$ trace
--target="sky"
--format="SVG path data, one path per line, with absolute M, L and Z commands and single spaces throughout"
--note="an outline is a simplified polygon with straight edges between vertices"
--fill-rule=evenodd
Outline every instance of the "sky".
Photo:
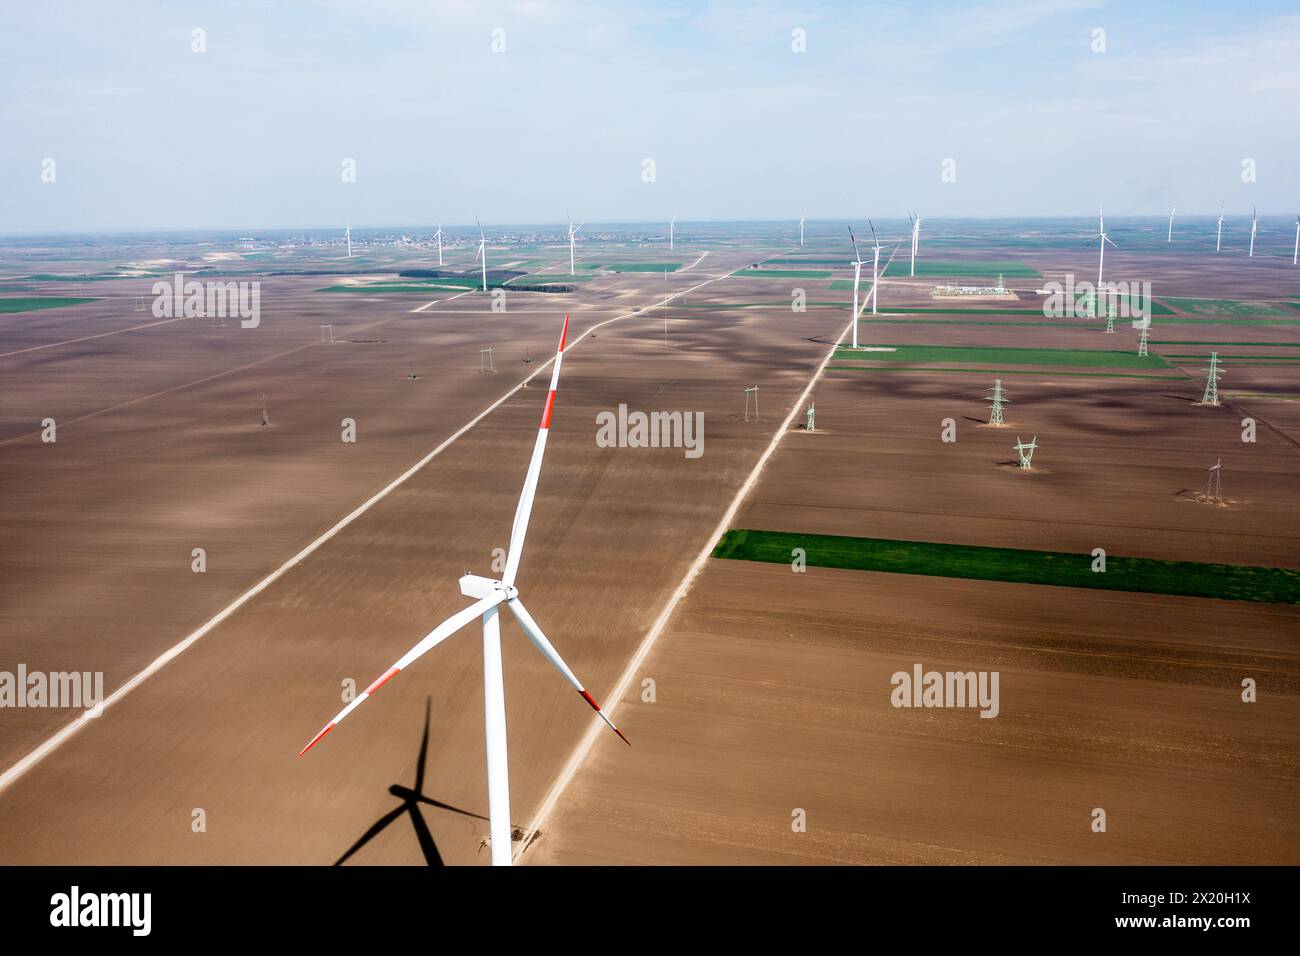
M 415 226 L 435 224 L 626 221 L 900 217 L 915 209 L 930 218 L 1093 215 L 1104 204 L 1108 216 L 1216 214 L 1221 200 L 1232 215 L 1300 213 L 1300 6 L 1293 2 L 1208 3 L 1197 0 L 975 0 L 967 3 L 585 2 L 434 0 L 48 0 L 4 6 L 0 23 L 0 233 Z

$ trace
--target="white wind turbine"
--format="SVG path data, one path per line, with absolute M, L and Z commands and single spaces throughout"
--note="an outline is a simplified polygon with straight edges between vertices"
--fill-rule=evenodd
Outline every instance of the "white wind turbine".
M 480 242 L 475 259 L 481 259 L 482 265 L 482 291 L 487 292 L 486 260 L 485 243 L 485 236 L 483 232 L 481 224 L 476 216 L 476 223 L 480 231 Z
M 858 349 L 859 296 L 859 288 L 861 269 L 864 264 L 859 251 L 850 225 L 848 230 L 854 250 L 854 265 L 853 294 L 852 349 Z
M 1170 214 L 1168 228 L 1167 242 L 1172 243 L 1172 229 L 1176 207 L 1173 207 Z
M 874 249 L 873 264 L 873 281 L 870 296 L 872 307 L 872 314 L 877 314 L 878 296 L 879 272 L 878 268 L 880 254 L 882 247 L 874 230 L 874 226 L 869 219 L 869 227 L 872 233 Z
M 1257 223 L 1258 221 L 1257 212 L 1253 207 L 1252 212 L 1252 221 L 1251 228 L 1250 245 L 1248 257 L 1253 257 L 1253 253 L 1257 229 Z
M 670 221 L 670 251 L 674 250 L 675 223 L 677 218 L 675 215 Z
M 515 584 L 554 407 L 569 318 L 566 314 L 538 434 L 514 518 L 504 574 L 500 581 L 466 573 L 460 580 L 461 593 L 477 600 L 440 624 L 346 706 L 299 752 L 303 755 L 355 709 L 401 671 L 455 633 L 481 616 L 483 625 L 485 727 L 489 804 L 490 853 L 493 866 L 512 864 L 505 706 L 500 637 L 499 606 L 503 604 L 511 610 L 528 639 L 626 744 L 628 739 L 618 730 L 564 662 L 521 601 Z
M 1216 252 L 1221 251 L 1221 243 L 1222 229 L 1224 218 L 1223 214 L 1224 206 L 1221 201 L 1221 210 L 1217 222 Z
M 1100 297 L 1102 289 L 1104 262 L 1104 253 L 1105 245 L 1109 242 L 1112 246 L 1116 246 L 1109 238 L 1104 227 L 1104 211 L 1099 211 L 1099 233 L 1093 238 L 1099 241 L 1099 268 L 1096 295 Z
M 912 222 L 911 261 L 911 276 L 915 277 L 915 263 L 916 257 L 919 247 L 919 236 L 922 219 L 919 215 L 913 216 L 909 213 L 909 218 Z
M 443 237 L 443 230 L 439 221 L 437 231 L 433 237 L 437 239 L 438 245 L 438 261 L 439 267 L 443 267 L 443 245 L 442 241 Z
M 352 250 L 350 234 L 350 226 L 345 226 L 345 239 L 347 246 L 347 251 L 346 258 L 352 258 Z
M 799 244 L 801 248 L 804 247 L 804 234 L 805 218 L 802 214 L 799 223 L 800 239 Z
M 1300 264 L 1300 216 L 1297 216 L 1296 230 L 1295 247 L 1293 253 L 1293 265 Z
M 570 275 L 575 275 L 575 236 L 577 232 L 586 223 L 581 223 L 575 227 L 570 218 L 568 229 L 568 236 L 570 251 L 570 260 L 571 266 L 570 271 Z

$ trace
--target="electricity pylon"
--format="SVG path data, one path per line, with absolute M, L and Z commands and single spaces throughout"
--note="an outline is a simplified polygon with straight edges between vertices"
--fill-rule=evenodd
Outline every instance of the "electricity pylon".
M 985 399 L 992 402 L 988 424 L 992 426 L 1004 426 L 1003 411 L 1003 405 L 1010 402 L 1002 394 L 1001 380 L 996 378 L 992 396 Z
M 1218 362 L 1217 351 L 1212 351 L 1207 380 L 1201 403 L 1202 405 L 1220 405 L 1217 386 L 1217 380 L 1221 373 L 1221 367 Z
M 1031 443 L 1025 444 L 1017 435 L 1017 444 L 1013 447 L 1019 453 L 1020 467 L 1024 469 L 1031 469 L 1034 450 L 1038 447 L 1036 443 L 1036 435 L 1031 441 Z

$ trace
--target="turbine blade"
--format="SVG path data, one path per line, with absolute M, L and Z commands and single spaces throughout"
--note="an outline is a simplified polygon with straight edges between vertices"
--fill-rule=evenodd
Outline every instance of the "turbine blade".
M 549 430 L 551 417 L 555 401 L 569 323 L 569 316 L 566 312 L 552 372 L 551 382 L 532 456 L 518 503 L 512 529 L 505 570 L 502 580 L 503 586 L 512 586 L 517 574 L 532 508 Z
M 355 709 L 401 671 L 441 642 L 504 600 L 504 592 L 497 591 L 456 613 L 441 623 L 338 713 L 316 735 L 299 753 L 300 758 Z
M 521 601 L 517 598 L 507 603 L 528 639 L 578 692 L 597 714 L 624 742 L 630 746 L 630 742 L 601 709 L 599 705 L 586 690 L 549 641 Z
M 855 263 L 861 263 L 862 261 L 858 247 L 851 227 L 848 229 L 854 249 L 855 259 Z

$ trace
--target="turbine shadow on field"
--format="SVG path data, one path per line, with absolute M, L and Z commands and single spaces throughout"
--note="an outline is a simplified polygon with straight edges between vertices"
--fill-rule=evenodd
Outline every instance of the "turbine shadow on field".
M 426 862 L 430 866 L 443 866 L 444 862 L 420 809 L 421 803 L 486 822 L 486 817 L 438 801 L 422 793 L 426 763 L 431 713 L 431 698 L 427 698 L 425 721 L 417 765 L 414 789 L 395 784 L 389 787 L 389 792 L 403 802 L 397 807 L 380 818 L 335 862 L 335 866 L 341 865 L 387 827 L 405 813 L 409 815 Z

